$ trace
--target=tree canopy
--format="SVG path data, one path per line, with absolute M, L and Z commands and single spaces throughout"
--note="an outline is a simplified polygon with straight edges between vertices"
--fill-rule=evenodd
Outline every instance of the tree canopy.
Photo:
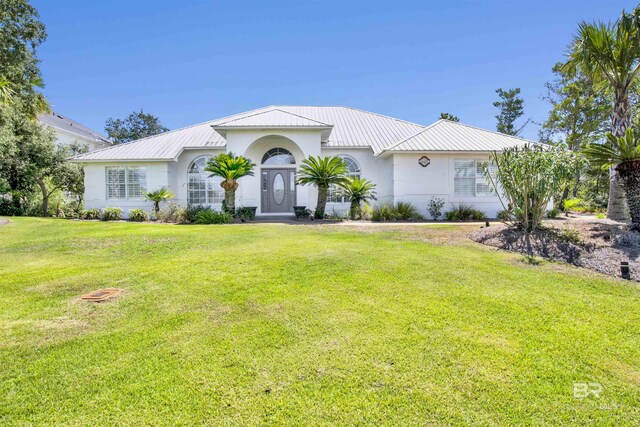
M 110 118 L 106 121 L 105 130 L 112 141 L 117 144 L 123 143 L 159 134 L 168 131 L 168 128 L 162 125 L 159 118 L 151 114 L 144 113 L 141 109 L 139 112 L 135 111 L 130 114 L 124 119 L 118 119 Z
M 443 113 L 440 113 L 439 119 L 443 119 L 455 122 L 459 122 L 460 121 L 459 117 L 456 116 L 452 114 L 445 112 L 441 112 Z
M 499 132 L 516 136 L 521 132 L 528 123 L 528 121 L 518 128 L 515 123 L 524 113 L 524 101 L 520 96 L 520 88 L 516 88 L 507 90 L 500 88 L 496 90 L 500 100 L 493 103 L 493 106 L 500 110 L 499 114 L 494 117 L 498 120 L 496 130 Z

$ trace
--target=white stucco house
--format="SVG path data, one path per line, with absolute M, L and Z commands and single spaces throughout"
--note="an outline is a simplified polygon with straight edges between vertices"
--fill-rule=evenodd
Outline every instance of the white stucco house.
M 239 179 L 236 206 L 257 206 L 257 215 L 292 215 L 294 206 L 315 207 L 317 194 L 315 188 L 295 185 L 296 171 L 303 159 L 309 156 L 341 156 L 348 162 L 350 174 L 365 177 L 375 183 L 379 203 L 411 202 L 426 216 L 428 202 L 433 196 L 446 200 L 445 210 L 460 202 L 470 203 L 493 218 L 502 207 L 482 176 L 480 165 L 494 151 L 531 142 L 523 139 L 443 119 L 426 126 L 353 108 L 338 106 L 269 106 L 80 155 L 72 161 L 83 163 L 85 170 L 85 208 L 121 207 L 126 215 L 133 208 L 151 209 L 152 204 L 144 199 L 145 192 L 165 187 L 175 194 L 174 202 L 184 205 L 209 205 L 219 210 L 224 194 L 217 178 L 210 178 L 204 168 L 207 159 L 227 150 L 246 156 L 256 164 L 255 175 Z M 348 202 L 331 192 L 327 213 L 348 211 Z
M 48 127 L 54 131 L 56 138 L 56 144 L 61 145 L 68 145 L 75 143 L 86 145 L 90 151 L 92 151 L 112 146 L 112 142 L 108 138 L 93 130 L 75 121 L 56 112 L 38 115 L 39 122 Z

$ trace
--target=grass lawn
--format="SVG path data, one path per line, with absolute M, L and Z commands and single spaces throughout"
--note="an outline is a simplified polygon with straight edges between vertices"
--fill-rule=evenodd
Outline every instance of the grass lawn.
M 520 256 L 495 251 L 458 238 L 447 244 L 447 233 L 456 234 L 457 227 L 385 228 L 265 224 L 218 226 L 181 226 L 16 218 L 0 230 L 0 425 L 225 425 L 280 424 L 303 425 L 639 425 L 640 421 L 640 285 L 607 279 L 592 272 L 558 264 L 527 265 Z M 121 287 L 127 291 L 116 301 L 103 304 L 80 302 L 78 296 L 101 287 Z M 601 383 L 600 397 L 574 398 L 574 383 Z

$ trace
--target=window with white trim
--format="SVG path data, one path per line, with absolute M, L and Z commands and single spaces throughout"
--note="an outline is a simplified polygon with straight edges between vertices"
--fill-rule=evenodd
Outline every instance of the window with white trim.
M 491 185 L 484 176 L 483 165 L 487 160 L 475 159 L 454 159 L 454 195 L 458 197 L 485 197 L 494 195 Z
M 221 204 L 224 199 L 224 189 L 219 185 L 222 181 L 222 177 L 210 177 L 210 172 L 206 172 L 204 169 L 211 156 L 202 156 L 195 159 L 188 168 L 188 205 L 202 205 Z
M 106 167 L 106 192 L 107 200 L 128 200 L 126 199 L 136 200 L 143 199 L 147 191 L 146 171 L 145 167 L 132 166 L 130 167 Z
M 344 195 L 342 189 L 335 185 L 331 185 L 328 190 L 328 196 L 327 201 L 331 203 L 347 203 L 351 201 Z M 339 157 L 343 159 L 347 165 L 348 172 L 347 177 L 353 178 L 358 177 L 359 179 L 361 172 L 360 167 L 356 160 L 349 156 L 341 155 L 337 157 Z

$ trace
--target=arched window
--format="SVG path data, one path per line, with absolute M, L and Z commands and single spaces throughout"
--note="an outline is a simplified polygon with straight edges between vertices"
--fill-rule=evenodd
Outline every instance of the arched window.
M 218 177 L 209 177 L 210 173 L 203 170 L 211 156 L 202 156 L 195 159 L 190 165 L 188 169 L 188 205 L 205 205 L 220 204 L 224 199 L 224 191 L 220 185 L 222 178 Z
M 360 167 L 356 160 L 349 156 L 341 155 L 337 157 L 339 157 L 343 159 L 347 165 L 348 171 L 347 177 L 360 177 L 361 172 Z M 349 201 L 347 197 L 343 195 L 341 189 L 333 185 L 329 187 L 328 197 L 327 201 L 333 203 L 348 203 Z
M 262 165 L 286 165 L 295 164 L 295 159 L 293 155 L 288 150 L 281 148 L 273 148 L 266 152 L 262 159 Z

